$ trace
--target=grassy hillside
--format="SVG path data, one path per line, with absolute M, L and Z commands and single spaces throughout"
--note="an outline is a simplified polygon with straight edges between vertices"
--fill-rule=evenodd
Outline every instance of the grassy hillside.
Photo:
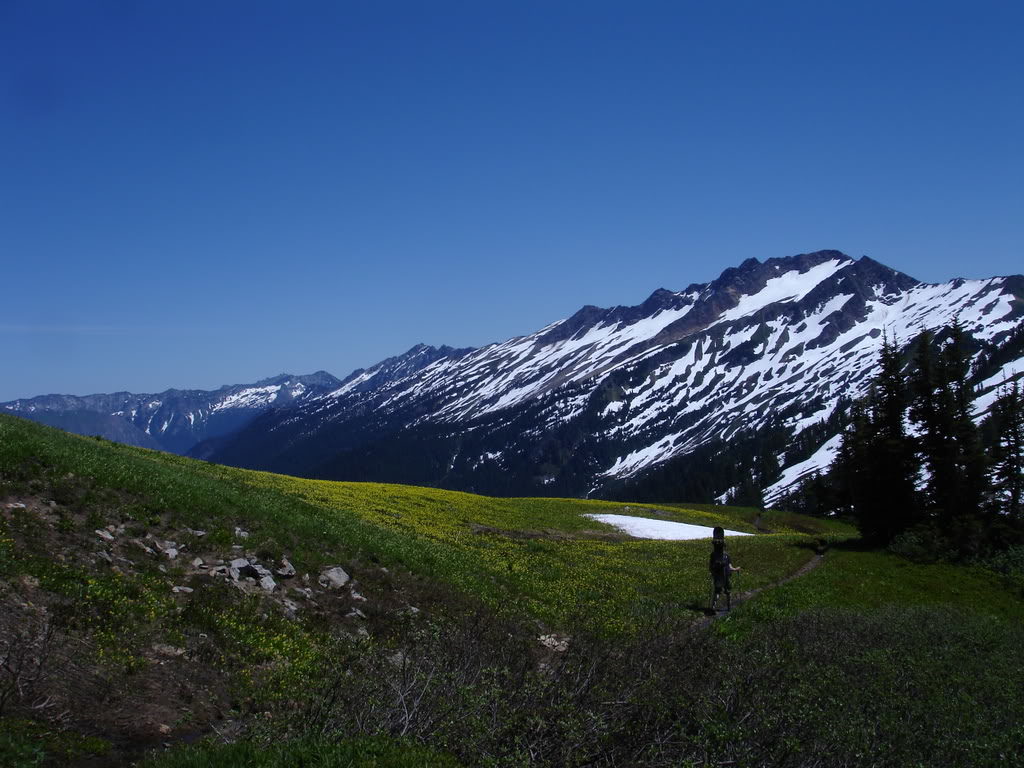
M 987 570 L 911 564 L 890 554 L 857 550 L 850 529 L 836 522 L 723 507 L 628 505 L 566 499 L 496 499 L 439 490 L 375 484 L 317 482 L 233 469 L 64 433 L 0 415 L 0 661 L 0 765 L 125 765 L 166 744 L 179 745 L 148 766 L 288 765 L 672 765 L 709 763 L 801 765 L 805 749 L 835 751 L 836 764 L 1006 764 L 1019 722 L 1024 675 L 1017 659 L 1024 608 L 1019 590 Z M 584 515 L 596 512 L 631 514 L 764 533 L 731 541 L 739 591 L 764 590 L 710 628 L 700 609 L 707 596 L 707 542 L 634 541 Z M 883 693 L 893 680 L 909 687 L 919 712 L 936 711 L 935 728 L 919 733 L 902 716 L 903 699 Z M 275 575 L 272 590 L 218 571 L 241 557 Z M 781 586 L 774 586 L 807 564 L 823 540 L 833 545 L 820 567 Z M 335 589 L 320 578 L 335 565 L 352 578 Z M 949 635 L 946 653 L 932 653 L 940 627 Z M 888 723 L 891 733 L 874 733 L 872 717 Z M 947 702 L 953 679 L 960 704 Z

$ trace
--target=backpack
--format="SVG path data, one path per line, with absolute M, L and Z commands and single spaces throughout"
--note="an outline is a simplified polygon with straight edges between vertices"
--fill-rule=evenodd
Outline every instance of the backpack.
M 729 574 L 729 568 L 730 560 L 728 554 L 722 551 L 712 553 L 710 561 L 710 570 L 714 576 L 723 578 Z

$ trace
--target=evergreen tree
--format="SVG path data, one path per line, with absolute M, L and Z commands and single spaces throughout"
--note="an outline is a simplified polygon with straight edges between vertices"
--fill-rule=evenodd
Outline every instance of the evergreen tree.
M 1024 411 L 1019 384 L 1015 381 L 999 398 L 992 407 L 992 418 L 996 426 L 996 439 L 992 449 L 992 463 L 990 477 L 994 512 L 1004 515 L 1013 523 L 1024 523 L 1024 446 Z
M 920 469 L 913 440 L 909 437 L 906 427 L 906 415 L 910 397 L 904 378 L 901 358 L 894 342 L 885 337 L 880 355 L 879 372 L 876 378 L 871 413 L 874 435 L 871 460 L 875 481 L 874 494 L 883 508 L 888 510 L 884 526 L 886 541 L 906 530 L 919 520 L 919 505 L 916 484 Z
M 838 499 L 848 505 L 865 540 L 875 544 L 884 544 L 917 522 L 920 508 L 915 485 L 919 472 L 914 443 L 906 431 L 906 412 L 910 396 L 904 381 L 900 356 L 894 343 L 885 337 L 880 355 L 878 373 L 872 383 L 866 405 L 856 404 L 852 410 L 852 423 L 845 433 L 832 473 Z
M 985 457 L 972 413 L 973 391 L 969 382 L 970 366 L 965 332 L 958 321 L 949 328 L 949 339 L 937 357 L 932 335 L 926 331 L 918 337 L 914 358 L 910 415 L 919 432 L 920 456 L 928 475 L 924 513 L 962 554 L 977 555 L 984 548 L 987 531 L 983 502 L 986 495 Z

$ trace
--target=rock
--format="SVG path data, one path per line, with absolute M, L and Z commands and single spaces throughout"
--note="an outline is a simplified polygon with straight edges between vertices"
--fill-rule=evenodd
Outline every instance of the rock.
M 192 563 L 191 563 L 194 568 L 206 568 L 205 563 L 202 558 L 198 558 L 193 559 Z
M 152 645 L 153 651 L 162 656 L 175 657 L 181 656 L 185 654 L 185 649 L 165 644 L 157 643 Z
M 351 609 L 345 616 L 345 618 L 352 618 L 365 619 L 367 618 L 365 613 L 358 609 Z
M 216 566 L 210 570 L 211 575 L 220 576 L 226 577 L 230 575 L 228 567 L 224 565 Z
M 131 540 L 131 543 L 137 546 L 149 554 L 155 554 L 154 550 L 144 543 L 141 539 L 136 538 Z
M 229 564 L 231 568 L 234 568 L 240 570 L 246 568 L 250 565 L 248 558 L 237 558 L 232 560 L 231 560 Z
M 6 508 L 10 510 L 21 509 L 26 509 L 26 505 L 23 503 L 6 503 Z
M 290 599 L 285 598 L 282 602 L 283 608 L 284 606 L 286 616 L 290 618 L 296 618 L 299 609 L 299 605 Z
M 105 551 L 99 551 L 94 554 L 99 558 L 104 560 L 108 563 L 113 563 L 113 558 L 109 553 Z
M 567 652 L 569 645 L 569 638 L 565 636 L 560 636 L 553 634 L 541 635 L 538 639 L 542 645 L 551 650 L 560 653 Z
M 111 542 L 115 540 L 115 537 L 108 531 L 104 529 L 98 529 L 94 531 L 100 538 L 106 541 Z
M 246 531 L 239 527 L 236 527 L 234 533 L 235 536 L 239 538 L 247 538 L 251 535 Z
M 313 594 L 312 589 L 308 588 L 292 587 L 292 591 L 300 595 L 308 600 L 313 600 Z
M 106 530 L 110 532 L 110 533 L 114 533 L 117 531 L 117 527 L 111 524 L 106 526 Z
M 160 724 L 158 727 L 160 734 L 165 735 L 170 734 L 172 730 L 171 727 L 165 724 Z
M 351 578 L 347 572 L 339 566 L 334 566 L 322 572 L 318 580 L 320 585 L 325 588 L 334 589 L 339 589 L 349 582 Z
M 193 588 L 182 586 L 175 586 L 171 589 L 173 593 L 191 593 L 194 591 Z
M 353 590 L 351 594 L 352 599 L 358 601 L 363 602 L 367 601 L 367 598 L 357 591 Z
M 164 550 L 164 554 L 171 560 L 176 559 L 179 552 L 177 548 L 171 547 Z
M 276 583 L 270 575 L 266 575 L 261 578 L 259 582 L 260 587 L 264 590 L 268 592 L 272 592 L 276 587 Z
M 286 557 L 281 559 L 281 566 L 274 571 L 280 578 L 293 578 L 296 574 L 296 570 Z

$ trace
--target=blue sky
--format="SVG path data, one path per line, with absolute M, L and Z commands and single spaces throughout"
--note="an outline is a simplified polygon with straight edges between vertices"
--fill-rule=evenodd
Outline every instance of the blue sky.
M 827 248 L 865 255 L 927 281 L 1023 272 L 1024 4 L 1017 2 L 479 2 L 152 2 L 1 0 L 0 25 L 0 400 L 39 394 L 203 388 L 325 368 L 339 377 L 421 342 L 473 347 L 532 331 L 585 305 L 636 304 L 656 289 L 706 281 L 751 256 L 761 259 Z

